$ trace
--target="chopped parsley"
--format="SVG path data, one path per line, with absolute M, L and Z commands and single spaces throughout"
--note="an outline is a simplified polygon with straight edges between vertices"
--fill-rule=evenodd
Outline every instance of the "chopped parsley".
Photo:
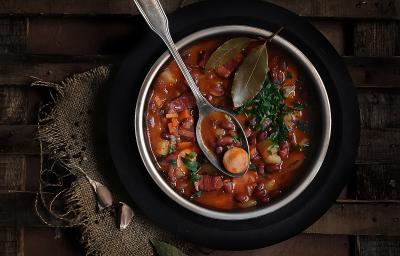
M 236 135 L 232 137 L 233 141 L 233 143 L 236 143 L 240 141 L 239 137 L 240 136 Z
M 169 160 L 168 163 L 173 166 L 176 166 L 177 165 L 177 161 L 175 160 Z
M 200 197 L 202 195 L 202 191 L 198 191 L 196 192 L 190 196 L 190 199 L 194 199 Z
M 239 113 L 243 113 L 247 115 L 253 115 L 257 120 L 258 124 L 256 128 L 261 129 L 263 122 L 268 119 L 272 121 L 270 125 L 273 131 L 269 139 L 275 144 L 285 140 L 288 138 L 288 129 L 283 121 L 283 117 L 286 111 L 287 106 L 284 104 L 283 99 L 278 87 L 272 82 L 267 80 L 258 94 L 251 100 L 247 102 L 241 107 L 236 111 Z
M 288 79 L 292 79 L 293 77 L 292 73 L 291 72 L 287 72 L 286 75 L 287 80 Z
M 182 156 L 182 161 L 190 173 L 190 177 L 192 182 L 198 181 L 200 177 L 199 176 L 197 173 L 198 172 L 198 168 L 199 166 L 197 160 L 196 162 L 197 154 L 194 152 L 193 152 L 186 154 L 183 158 Z

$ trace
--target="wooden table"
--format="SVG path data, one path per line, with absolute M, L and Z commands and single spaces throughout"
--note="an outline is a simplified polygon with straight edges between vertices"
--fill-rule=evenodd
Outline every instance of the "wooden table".
M 33 1 L 15 0 L 0 0 L 0 210 L 0 255 L 77 255 L 84 253 L 77 230 L 63 230 L 46 226 L 34 215 L 33 202 L 39 179 L 39 148 L 36 139 L 38 105 L 46 99 L 46 89 L 29 87 L 32 75 L 48 81 L 59 81 L 68 75 L 86 70 L 100 64 L 118 62 L 120 56 L 127 52 L 144 27 L 142 19 L 131 15 L 133 8 L 130 0 L 100 0 L 96 1 L 40 0 Z M 306 17 L 325 35 L 343 57 L 358 90 L 361 115 L 361 137 L 358 157 L 354 167 L 354 175 L 334 206 L 317 222 L 303 233 L 287 241 L 271 247 L 249 252 L 212 252 L 213 255 L 400 255 L 400 57 L 400 1 L 316 0 L 305 1 L 275 0 L 271 1 Z

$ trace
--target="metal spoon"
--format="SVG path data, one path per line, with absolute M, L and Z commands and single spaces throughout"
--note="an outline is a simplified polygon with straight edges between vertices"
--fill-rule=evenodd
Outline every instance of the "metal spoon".
M 199 90 L 188 69 L 184 63 L 170 35 L 167 17 L 159 1 L 157 0 L 134 0 L 134 1 L 140 12 L 152 30 L 163 40 L 179 67 L 191 90 L 196 100 L 199 113 L 199 118 L 196 127 L 196 137 L 200 148 L 211 163 L 219 170 L 225 174 L 232 177 L 239 177 L 244 175 L 247 171 L 249 166 L 241 173 L 232 173 L 225 169 L 221 163 L 211 151 L 205 146 L 201 133 L 201 123 L 204 117 L 213 112 L 222 112 L 229 116 L 237 129 L 240 139 L 248 156 L 249 156 L 249 145 L 243 129 L 241 125 L 235 117 L 234 115 L 224 110 L 212 106 L 203 96 Z

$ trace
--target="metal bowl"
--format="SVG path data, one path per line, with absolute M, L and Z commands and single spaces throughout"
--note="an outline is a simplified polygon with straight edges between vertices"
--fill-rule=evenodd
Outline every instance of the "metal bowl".
M 178 194 L 174 189 L 170 187 L 160 173 L 157 162 L 151 151 L 149 140 L 146 127 L 146 115 L 148 104 L 151 94 L 151 86 L 153 81 L 160 70 L 167 62 L 170 58 L 170 54 L 167 52 L 160 56 L 151 68 L 144 80 L 139 94 L 138 99 L 143 99 L 137 101 L 135 112 L 135 121 L 136 140 L 140 154 L 148 172 L 154 181 L 167 196 L 183 207 L 193 212 L 210 218 L 224 220 L 242 220 L 254 218 L 274 212 L 288 204 L 301 194 L 310 184 L 316 176 L 319 171 L 327 152 L 330 140 L 331 130 L 331 109 L 327 93 L 323 82 L 316 69 L 310 61 L 301 51 L 288 41 L 278 35 L 272 39 L 274 44 L 281 48 L 294 59 L 308 76 L 318 100 L 320 116 L 320 134 L 315 148 L 308 162 L 307 168 L 304 172 L 303 176 L 292 186 L 290 190 L 282 194 L 281 196 L 265 206 L 244 211 L 218 211 L 197 205 Z M 267 37 L 271 35 L 271 31 L 249 26 L 233 26 L 219 26 L 206 29 L 199 31 L 188 36 L 176 43 L 178 49 L 184 48 L 200 40 L 210 37 L 225 35 L 245 35 L 253 37 Z

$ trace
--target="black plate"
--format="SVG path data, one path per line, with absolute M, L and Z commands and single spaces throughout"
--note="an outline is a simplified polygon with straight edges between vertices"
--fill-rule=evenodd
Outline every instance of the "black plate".
M 213 1 L 198 3 L 182 9 L 169 16 L 171 32 L 175 41 L 199 30 L 219 25 L 248 25 L 274 31 L 283 25 L 285 29 L 280 35 L 301 50 L 311 61 L 317 69 L 324 82 L 330 100 L 332 115 L 332 127 L 331 142 L 324 162 L 318 174 L 308 188 L 298 197 L 289 204 L 270 214 L 253 219 L 238 221 L 230 221 L 216 220 L 201 216 L 183 208 L 164 194 L 153 181 L 144 166 L 138 152 L 134 132 L 134 111 L 136 102 L 138 93 L 145 76 L 154 62 L 166 49 L 161 40 L 148 29 L 145 34 L 138 37 L 138 45 L 129 55 L 118 72 L 110 97 L 108 116 L 108 137 L 111 154 L 116 170 L 133 201 L 153 221 L 160 226 L 186 240 L 212 248 L 238 250 L 258 248 L 285 240 L 305 229 L 320 217 L 333 203 L 344 186 L 352 169 L 356 154 L 359 135 L 359 112 L 355 88 L 341 58 L 330 44 L 317 30 L 304 19 L 284 9 L 269 3 L 256 1 L 234 1 Z

